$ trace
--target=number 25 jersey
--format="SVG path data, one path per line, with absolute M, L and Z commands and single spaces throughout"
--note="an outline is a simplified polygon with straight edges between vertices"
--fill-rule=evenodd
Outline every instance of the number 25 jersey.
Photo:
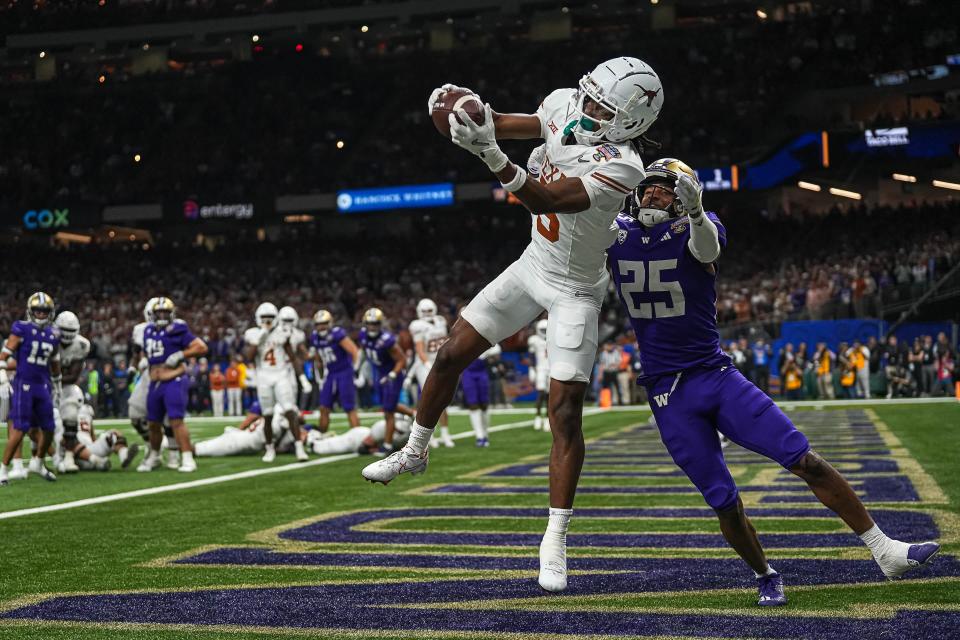
M 535 113 L 541 121 L 541 132 L 545 141 L 545 156 L 540 169 L 540 183 L 549 183 L 564 177 L 580 177 L 589 198 L 589 207 L 582 212 L 561 214 L 549 213 L 532 216 L 531 241 L 523 256 L 533 264 L 534 269 L 554 284 L 580 290 L 590 289 L 605 281 L 604 251 L 615 238 L 614 218 L 623 208 L 625 199 L 645 176 L 642 158 L 629 142 L 612 143 L 606 142 L 595 145 L 578 145 L 571 135 L 565 135 L 565 131 L 579 120 L 579 115 L 570 108 L 574 89 L 560 89 L 550 93 Z
M 676 372 L 698 366 L 729 365 L 732 361 L 721 351 L 716 318 L 716 269 L 711 270 L 692 256 L 687 246 L 690 235 L 688 218 L 682 217 L 648 227 L 624 213 L 616 218 L 617 237 L 607 251 L 609 268 L 619 295 L 628 313 L 639 346 L 641 366 L 645 377 L 653 377 Z M 725 227 L 714 213 L 706 212 L 707 216 L 717 225 L 720 248 L 725 248 L 727 239 Z

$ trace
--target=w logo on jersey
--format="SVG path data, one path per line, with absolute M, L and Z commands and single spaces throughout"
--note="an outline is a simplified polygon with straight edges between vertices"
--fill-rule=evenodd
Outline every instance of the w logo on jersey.
M 649 244 L 650 240 L 650 237 L 645 237 L 647 236 L 643 237 L 642 236 L 642 240 L 643 244 Z
M 654 395 L 654 399 L 657 404 L 657 406 L 661 408 L 667 406 L 669 398 L 670 393 L 664 393 L 660 394 Z

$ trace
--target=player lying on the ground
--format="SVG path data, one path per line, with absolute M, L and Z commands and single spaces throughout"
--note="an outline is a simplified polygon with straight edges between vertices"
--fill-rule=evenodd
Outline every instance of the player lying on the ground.
M 658 117 L 663 101 L 661 81 L 651 67 L 637 58 L 617 57 L 602 63 L 581 78 L 576 89 L 558 89 L 547 96 L 534 114 L 497 114 L 486 104 L 480 125 L 461 108 L 452 113 L 461 100 L 476 100 L 450 84 L 435 90 L 427 104 L 432 118 L 434 108 L 446 110 L 452 142 L 484 162 L 508 192 L 513 193 L 531 213 L 531 240 L 521 257 L 473 298 L 454 325 L 427 378 L 409 442 L 402 450 L 362 470 L 365 479 L 386 484 L 402 473 L 422 473 L 429 463 L 427 445 L 441 414 L 453 398 L 461 372 L 482 353 L 548 312 L 547 348 L 551 381 L 548 410 L 553 438 L 550 462 L 550 507 L 547 530 L 540 548 L 540 586 L 553 592 L 566 588 L 565 538 L 584 456 L 582 424 L 583 400 L 598 348 L 598 315 L 608 287 L 604 251 L 616 236 L 611 227 L 626 198 L 645 176 L 640 150 L 647 130 Z M 527 171 L 511 162 L 498 146 L 497 139 L 544 139 L 543 159 L 533 165 L 538 177 L 531 180 Z
M 647 166 L 645 178 L 617 220 L 617 239 L 608 250 L 608 264 L 637 338 L 643 374 L 638 382 L 645 385 L 661 437 L 669 452 L 718 515 L 723 536 L 753 570 L 759 582 L 759 605 L 786 605 L 782 578 L 768 563 L 753 526 L 746 514 L 722 453 L 718 432 L 743 447 L 772 459 L 808 483 L 815 496 L 842 519 L 869 548 L 885 576 L 893 579 L 926 562 L 941 548 L 935 541 L 912 545 L 889 538 L 879 529 L 846 479 L 811 448 L 808 440 L 770 398 L 744 377 L 721 350 L 716 322 L 716 262 L 727 242 L 726 229 L 715 214 L 703 212 L 702 189 L 694 171 L 677 159 L 663 158 Z
M 387 423 L 385 419 L 380 419 L 370 427 L 354 427 L 339 435 L 334 435 L 329 432 L 323 432 L 319 429 L 309 430 L 308 435 L 308 444 L 316 455 L 329 455 L 351 453 L 374 454 L 379 451 L 385 440 Z M 397 412 L 394 416 L 394 426 L 392 447 L 402 447 L 408 439 L 413 418 Z
M 125 436 L 119 431 L 110 429 L 97 434 L 93 424 L 94 412 L 93 407 L 88 404 L 82 404 L 77 413 L 78 424 L 78 431 L 76 435 L 76 443 L 72 452 L 79 470 L 93 470 L 106 471 L 111 468 L 110 455 L 116 453 L 123 469 L 127 468 L 137 455 L 139 447 L 136 443 L 128 446 Z
M 244 421 L 238 427 L 228 426 L 220 436 L 196 443 L 195 448 L 197 456 L 216 457 L 238 455 L 252 455 L 262 452 L 267 441 L 266 431 L 269 425 L 271 440 L 276 452 L 283 453 L 293 452 L 295 439 L 289 427 L 289 422 L 282 406 L 278 404 L 269 415 L 263 416 L 249 413 Z
M 0 465 L 0 487 L 8 484 L 7 466 L 19 448 L 26 433 L 33 432 L 38 444 L 28 466 L 30 472 L 38 474 L 46 480 L 55 481 L 57 477 L 45 467 L 43 460 L 52 443 L 55 429 L 54 408 L 59 404 L 61 391 L 61 376 L 59 338 L 52 322 L 55 305 L 53 299 L 42 291 L 31 295 L 27 302 L 26 321 L 15 321 L 0 353 L 0 367 L 5 369 L 7 360 L 12 356 L 16 361 L 16 374 L 13 380 L 10 417 L 12 425 Z

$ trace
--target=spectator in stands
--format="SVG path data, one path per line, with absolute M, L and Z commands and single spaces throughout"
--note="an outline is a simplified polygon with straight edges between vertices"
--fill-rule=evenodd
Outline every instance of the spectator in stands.
M 99 410 L 96 414 L 103 417 L 116 417 L 116 389 L 113 374 L 113 361 L 107 360 L 103 362 L 101 370 L 98 376 L 99 384 Z
M 616 404 L 620 405 L 624 404 L 619 388 L 618 377 L 622 360 L 622 354 L 618 346 L 611 341 L 606 341 L 598 357 L 599 366 L 598 373 L 601 379 L 601 389 L 608 390 L 611 395 L 611 402 L 614 402 L 614 393 L 616 397 Z
M 129 377 L 127 364 L 125 359 L 121 359 L 114 368 L 113 378 L 115 393 L 115 409 L 117 417 L 126 417 L 127 413 L 127 400 L 129 396 Z
M 226 371 L 225 376 L 227 395 L 227 407 L 226 414 L 230 416 L 238 416 L 242 414 L 243 409 L 241 375 L 239 366 L 241 363 L 238 358 L 234 358 L 230 363 Z
M 923 339 L 921 368 L 922 372 L 922 380 L 921 391 L 924 396 L 928 396 L 932 395 L 937 378 L 937 360 L 932 336 L 926 334 Z
M 856 384 L 857 369 L 855 363 L 849 358 L 843 358 L 841 361 L 841 371 L 840 384 L 843 398 L 848 399 L 854 399 L 857 397 Z
M 766 342 L 762 336 L 756 340 L 751 349 L 753 382 L 756 386 L 769 395 L 769 388 L 770 366 L 772 358 L 772 348 Z
M 788 359 L 781 372 L 781 377 L 784 397 L 788 400 L 799 400 L 803 399 L 802 391 L 803 383 L 803 373 L 795 359 Z
M 816 370 L 818 397 L 826 399 L 834 399 L 835 395 L 833 378 L 833 374 L 836 364 L 836 355 L 833 351 L 829 349 L 825 342 L 819 342 L 814 357 L 814 362 Z
M 953 395 L 954 391 L 955 355 L 954 349 L 950 345 L 945 333 L 939 333 L 937 342 L 934 348 L 937 370 L 935 387 L 934 392 L 930 395 L 943 395 L 949 397 Z
M 855 387 L 855 396 L 861 398 L 870 399 L 869 371 L 869 351 L 862 343 L 859 339 L 855 339 L 852 347 L 848 350 L 847 359 L 854 368 L 856 376 Z

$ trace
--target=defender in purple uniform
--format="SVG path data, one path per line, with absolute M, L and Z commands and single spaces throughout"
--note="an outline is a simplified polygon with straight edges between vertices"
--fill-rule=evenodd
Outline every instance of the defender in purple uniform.
M 662 440 L 675 460 L 718 514 L 722 535 L 755 572 L 759 582 L 759 605 L 786 605 L 782 577 L 770 567 L 724 460 L 717 431 L 742 447 L 769 457 L 805 481 L 820 501 L 837 514 L 864 541 L 887 578 L 895 578 L 928 561 L 939 549 L 938 543 L 909 544 L 888 538 L 876 525 L 847 481 L 811 448 L 806 438 L 772 400 L 738 372 L 720 347 L 716 321 L 716 261 L 727 241 L 725 228 L 716 215 L 702 211 L 702 189 L 694 171 L 677 159 L 665 158 L 648 165 L 644 179 L 617 220 L 618 238 L 608 250 L 608 265 L 638 340 L 643 374 L 639 382 L 646 387 Z
M 363 314 L 363 326 L 359 335 L 359 343 L 365 357 L 372 367 L 372 384 L 378 389 L 386 426 L 384 442 L 379 453 L 386 453 L 392 450 L 392 443 L 395 426 L 394 411 L 412 417 L 415 413 L 408 407 L 398 402 L 403 380 L 403 372 L 406 358 L 393 333 L 383 329 L 384 313 L 378 308 L 370 308 Z
M 26 321 L 15 321 L 10 334 L 0 352 L 0 367 L 6 368 L 7 358 L 16 358 L 16 374 L 12 381 L 12 394 L 9 415 L 12 425 L 0 467 L 0 487 L 8 484 L 7 466 L 20 446 L 25 433 L 39 431 L 37 446 L 29 464 L 29 470 L 50 481 L 56 481 L 56 476 L 45 467 L 43 460 L 52 442 L 55 429 L 54 407 L 59 405 L 61 390 L 61 379 L 59 337 L 51 323 L 54 311 L 54 300 L 44 292 L 36 292 L 27 301 Z
M 490 425 L 489 404 L 490 381 L 487 364 L 487 359 L 498 355 L 502 352 L 499 344 L 494 344 L 466 367 L 461 376 L 461 383 L 464 399 L 464 404 L 468 407 L 471 425 L 474 431 L 476 439 L 476 447 L 489 447 L 489 429 Z
M 187 400 L 189 381 L 185 373 L 185 359 L 206 355 L 207 345 L 200 339 L 193 335 L 184 321 L 175 318 L 175 305 L 169 298 L 159 297 L 153 305 L 153 321 L 147 325 L 144 331 L 144 351 L 148 360 L 150 384 L 147 399 L 147 419 L 150 432 L 150 451 L 136 470 L 147 473 L 160 465 L 160 451 L 163 434 L 163 422 L 166 417 L 181 452 L 180 472 L 192 472 L 196 470 L 189 433 L 184 422 Z
M 311 356 L 314 358 L 316 379 L 320 385 L 320 412 L 319 427 L 323 432 L 328 429 L 335 395 L 341 407 L 347 414 L 351 428 L 361 426 L 356 408 L 356 389 L 354 381 L 355 369 L 359 362 L 359 349 L 343 328 L 339 326 L 332 327 L 332 314 L 326 310 L 318 310 L 313 318 L 314 329 L 309 338 Z

